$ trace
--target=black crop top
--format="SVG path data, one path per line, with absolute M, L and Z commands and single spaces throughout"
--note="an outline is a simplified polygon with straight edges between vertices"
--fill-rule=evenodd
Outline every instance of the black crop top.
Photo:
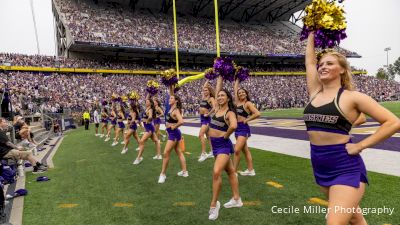
M 244 106 L 246 103 L 245 104 L 238 106 L 237 106 L 236 110 L 238 115 L 246 118 L 251 114 L 247 112 L 244 108 Z
M 171 111 L 167 113 L 166 120 L 167 123 L 178 123 L 178 120 L 174 119 L 171 114 L 176 108 Z
M 229 126 L 226 122 L 225 120 L 226 114 L 230 111 L 228 110 L 223 116 L 217 117 L 215 113 L 211 120 L 211 121 L 209 125 L 210 127 L 211 128 L 222 131 L 226 131 L 225 132 L 228 130 Z
M 200 108 L 205 108 L 209 110 L 212 108 L 208 101 L 209 100 L 202 100 L 200 103 Z
M 305 107 L 304 114 L 304 120 L 308 131 L 323 131 L 335 133 L 345 134 L 349 134 L 353 124 L 349 122 L 345 117 L 343 113 L 339 107 L 339 101 L 340 97 L 343 92 L 344 88 L 341 88 L 338 93 L 336 98 L 331 102 L 327 104 L 318 107 L 314 107 L 311 103 L 315 97 L 310 100 L 309 104 Z

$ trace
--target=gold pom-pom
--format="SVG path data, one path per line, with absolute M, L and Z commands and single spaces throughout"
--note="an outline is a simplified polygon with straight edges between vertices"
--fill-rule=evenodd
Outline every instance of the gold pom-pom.
M 133 100 L 137 100 L 141 98 L 140 97 L 138 93 L 134 90 L 129 94 L 129 99 Z
M 175 69 L 168 69 L 161 73 L 161 77 L 166 78 L 164 79 L 168 80 L 176 76 L 177 76 Z
M 316 30 L 321 28 L 331 30 L 341 30 L 346 28 L 347 26 L 345 19 L 345 13 L 342 7 L 338 5 L 335 1 L 329 2 L 326 0 L 313 0 L 311 4 L 306 7 L 305 11 L 306 15 L 303 19 L 304 25 L 314 30 Z
M 159 86 L 160 86 L 158 82 L 154 80 L 149 80 L 147 83 L 147 87 L 150 87 L 159 88 Z

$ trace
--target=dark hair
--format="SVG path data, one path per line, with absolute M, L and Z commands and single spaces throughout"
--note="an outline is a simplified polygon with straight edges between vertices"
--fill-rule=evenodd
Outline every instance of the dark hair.
M 108 114 L 108 112 L 107 108 L 103 108 L 103 112 L 107 114 Z
M 150 104 L 150 107 L 152 111 L 152 119 L 155 119 L 156 117 L 156 111 L 154 103 L 155 102 L 151 99 L 146 99 L 149 100 Z
M 209 97 L 211 97 L 215 98 L 215 96 L 213 88 L 211 86 L 207 86 L 203 88 L 204 90 L 204 88 L 208 89 L 209 93 Z
M 243 88 L 239 88 L 236 94 L 237 94 L 238 97 L 239 95 L 239 91 L 242 90 L 246 93 L 246 99 L 247 101 L 251 101 L 249 94 L 247 90 Z
M 228 98 L 228 109 L 229 107 L 228 111 L 232 111 L 237 117 L 236 107 L 233 101 L 233 99 L 232 95 L 228 90 L 224 89 L 223 89 L 218 92 L 222 92 L 221 91 L 225 92 Z
M 132 103 L 130 104 L 131 110 L 132 111 L 136 114 L 136 118 L 137 117 L 139 116 L 138 107 L 136 103 Z
M 182 114 L 182 105 L 181 98 L 179 96 L 175 95 L 171 95 L 171 97 L 174 97 L 176 101 L 176 106 L 181 114 Z

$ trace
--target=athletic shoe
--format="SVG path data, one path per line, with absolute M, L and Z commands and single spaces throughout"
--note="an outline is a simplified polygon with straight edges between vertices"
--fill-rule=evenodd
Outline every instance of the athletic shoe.
M 123 151 L 122 149 L 121 154 L 126 154 L 126 153 L 128 150 L 128 148 L 123 148 Z
M 100 138 L 103 138 L 104 136 L 104 134 L 99 135 Z
M 152 158 L 156 160 L 161 160 L 162 158 L 162 156 L 161 155 L 157 155 Z
M 254 169 L 252 170 L 245 169 L 247 170 L 241 172 L 239 173 L 243 176 L 255 176 L 256 174 Z
M 42 165 L 38 166 L 34 166 L 34 168 L 32 172 L 33 174 L 44 173 L 47 169 L 48 168 Z
M 103 141 L 108 142 L 110 139 L 110 137 L 105 137 L 107 138 Z
M 207 154 L 207 158 L 214 158 L 213 152 L 211 150 L 208 154 L 206 153 Z
M 158 181 L 159 185 L 160 184 L 164 183 L 166 179 L 166 175 L 164 174 L 160 174 Z
M 123 141 L 119 144 L 124 145 L 126 143 Z
M 188 177 L 189 176 L 188 171 L 181 171 L 176 174 L 179 176 L 184 177 Z
M 218 201 L 217 200 L 216 207 L 211 207 L 209 211 L 209 220 L 216 220 L 218 218 L 220 206 L 220 202 Z
M 243 203 L 240 197 L 238 200 L 236 200 L 233 198 L 231 198 L 229 202 L 225 203 L 224 206 L 226 208 L 241 207 L 243 206 Z
M 141 149 L 138 147 L 134 150 L 139 151 Z
M 117 145 L 119 143 L 114 141 L 111 146 L 112 146 L 112 147 Z
M 137 157 L 133 163 L 134 165 L 138 165 L 139 164 L 143 161 L 143 157 L 141 157 L 138 159 Z
M 206 153 L 202 153 L 199 158 L 198 161 L 198 162 L 202 162 L 206 160 L 208 158 L 208 154 Z

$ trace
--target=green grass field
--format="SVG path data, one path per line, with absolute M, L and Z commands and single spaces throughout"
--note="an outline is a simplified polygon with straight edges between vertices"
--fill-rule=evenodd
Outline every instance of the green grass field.
M 262 112 L 262 116 L 271 117 L 276 117 L 295 118 L 302 118 L 303 114 L 304 108 L 294 108 L 292 109 L 285 109 L 266 111 Z M 400 117 L 400 102 L 385 102 L 380 104 L 392 112 L 398 117 Z
M 40 183 L 34 180 L 39 175 L 27 174 L 26 187 L 29 191 L 29 195 L 25 197 L 23 220 L 23 224 L 60 225 L 91 224 L 95 225 L 150 224 L 253 224 L 274 225 L 305 224 L 309 225 L 325 224 L 324 215 L 319 213 L 309 214 L 302 213 L 304 206 L 310 206 L 308 199 L 312 197 L 323 198 L 314 182 L 310 160 L 252 149 L 257 176 L 253 177 L 239 177 L 241 198 L 250 204 L 238 209 L 221 209 L 218 221 L 208 221 L 208 213 L 211 196 L 212 173 L 213 159 L 200 163 L 196 162 L 200 151 L 197 137 L 185 136 L 186 148 L 191 154 L 186 156 L 190 176 L 186 178 L 176 176 L 179 167 L 176 155 L 172 153 L 166 183 L 161 185 L 157 183 L 162 161 L 151 159 L 155 152 L 153 143 L 148 142 L 144 154 L 144 161 L 138 166 L 131 165 L 137 153 L 132 145 L 127 155 L 120 155 L 121 146 L 112 147 L 93 135 L 93 128 L 88 132 L 81 129 L 68 133 L 54 158 L 55 168 L 48 171 L 45 175 L 50 177 L 52 181 Z M 361 207 L 395 207 L 393 216 L 370 214 L 365 217 L 370 224 L 378 225 L 385 224 L 400 224 L 400 194 L 399 189 L 400 178 L 369 172 L 370 186 L 368 187 Z M 270 211 L 273 206 L 284 207 L 292 206 L 301 208 L 300 214 L 275 214 Z M 222 204 L 230 199 L 231 193 L 227 178 L 224 173 L 220 200 Z M 266 185 L 266 181 L 273 181 L 284 185 L 281 189 Z M 71 208 L 60 208 L 60 204 L 78 204 Z M 115 207 L 114 203 L 123 203 L 129 207 Z

